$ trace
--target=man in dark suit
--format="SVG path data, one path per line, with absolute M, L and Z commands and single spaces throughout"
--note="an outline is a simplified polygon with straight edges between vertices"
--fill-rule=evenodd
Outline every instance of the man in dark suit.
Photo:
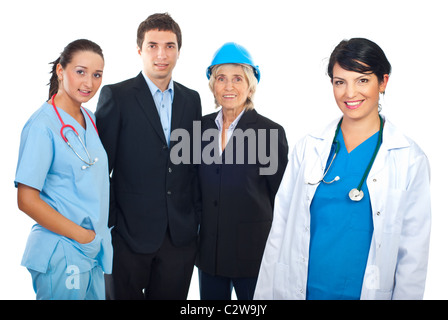
M 170 140 L 170 133 L 176 129 L 185 129 L 192 135 L 193 122 L 201 119 L 201 104 L 199 94 L 172 80 L 172 72 L 178 59 L 182 41 L 180 28 L 168 14 L 153 14 L 141 23 L 138 30 L 138 52 L 143 62 L 143 72 L 136 77 L 117 84 L 105 86 L 101 92 L 96 113 L 98 131 L 108 155 L 111 177 L 111 190 L 110 222 L 114 252 L 112 276 L 106 279 L 107 297 L 115 299 L 186 299 L 192 274 L 197 246 L 198 218 L 200 206 L 196 197 L 198 184 L 196 170 L 193 164 L 172 164 L 170 157 L 170 150 L 176 142 Z

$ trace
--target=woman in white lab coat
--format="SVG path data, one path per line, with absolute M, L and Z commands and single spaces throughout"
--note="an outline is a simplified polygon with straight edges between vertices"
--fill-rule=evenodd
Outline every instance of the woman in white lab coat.
M 402 133 L 379 112 L 379 96 L 385 92 L 391 68 L 383 51 L 372 41 L 361 38 L 342 41 L 334 50 L 329 60 L 328 73 L 332 82 L 335 100 L 343 115 L 323 129 L 306 136 L 297 143 L 292 153 L 275 201 L 274 218 L 261 265 L 254 299 L 419 299 L 423 297 L 427 268 L 430 228 L 430 175 L 427 157 L 417 144 Z

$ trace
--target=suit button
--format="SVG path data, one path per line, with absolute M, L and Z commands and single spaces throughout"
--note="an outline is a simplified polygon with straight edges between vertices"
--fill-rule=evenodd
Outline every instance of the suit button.
M 172 168 L 170 166 L 168 169 L 169 174 L 170 173 L 172 173 Z
M 167 195 L 171 195 L 172 194 L 171 191 L 168 190 L 167 193 Z
M 161 148 L 164 150 L 168 149 L 168 147 L 169 146 L 165 145 Z

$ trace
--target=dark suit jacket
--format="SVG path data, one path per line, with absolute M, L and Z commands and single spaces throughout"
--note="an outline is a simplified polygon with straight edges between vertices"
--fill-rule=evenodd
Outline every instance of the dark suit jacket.
M 254 129 L 256 137 L 256 144 L 259 145 L 261 137 L 258 130 L 263 128 L 267 130 L 266 141 L 270 141 L 270 129 L 276 129 L 278 133 L 278 167 L 275 175 L 260 175 L 259 169 L 264 166 L 260 163 L 258 155 L 255 163 L 249 159 L 248 137 L 238 149 L 236 141 L 233 150 L 233 164 L 226 164 L 230 155 L 229 141 L 221 157 L 222 164 L 201 164 L 199 168 L 199 175 L 202 198 L 202 211 L 198 254 L 196 264 L 201 270 L 210 274 L 231 277 L 257 277 L 265 245 L 272 224 L 274 199 L 288 161 L 288 147 L 284 129 L 274 122 L 260 115 L 254 109 L 244 112 L 238 123 L 235 130 L 239 128 L 244 131 L 250 128 Z M 203 117 L 202 122 L 202 132 L 212 128 L 218 130 L 215 121 L 217 112 Z M 237 164 L 237 150 L 244 151 L 244 164 Z M 211 143 L 206 140 L 203 144 L 203 150 L 210 150 L 204 148 Z M 267 143 L 267 154 L 270 153 L 269 143 Z
M 111 202 L 109 223 L 136 253 L 153 253 L 160 247 L 168 229 L 175 246 L 181 246 L 188 244 L 197 237 L 198 222 L 195 192 L 197 196 L 197 172 L 193 164 L 185 164 L 173 165 L 170 159 L 170 150 L 176 143 L 170 141 L 170 148 L 167 145 L 157 110 L 148 86 L 141 72 L 137 77 L 117 84 L 104 86 L 100 95 L 95 115 L 100 138 L 107 152 L 109 161 L 109 169 L 112 174 L 111 181 Z M 171 129 L 184 128 L 192 135 L 193 121 L 201 120 L 201 105 L 199 93 L 174 82 L 174 98 L 172 106 L 172 114 Z

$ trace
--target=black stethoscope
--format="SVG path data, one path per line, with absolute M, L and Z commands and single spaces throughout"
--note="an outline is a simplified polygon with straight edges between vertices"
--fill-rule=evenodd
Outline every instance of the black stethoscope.
M 60 132 L 61 136 L 66 144 L 67 144 L 81 161 L 85 163 L 86 164 L 81 167 L 83 171 L 84 170 L 94 165 L 98 160 L 98 158 L 93 159 L 93 162 L 87 148 L 80 137 L 76 129 L 71 125 L 65 124 L 56 107 L 54 101 L 56 95 L 55 93 L 52 97 L 52 105 L 62 125 Z M 75 134 L 83 147 L 84 150 L 88 157 L 88 160 L 83 159 L 76 151 L 72 146 L 66 137 L 64 133 L 65 128 L 66 129 L 71 129 Z M 92 118 L 88 112 L 81 106 L 81 107 L 88 116 L 92 123 L 98 135 L 98 131 L 96 126 Z
M 378 139 L 374 153 L 369 163 L 357 188 L 353 188 L 349 193 L 349 198 L 353 201 L 360 201 L 364 197 L 364 193 L 361 189 L 364 183 L 377 155 L 382 142 L 383 130 L 384 125 L 384 121 L 381 116 L 379 116 L 380 120 L 380 128 L 379 132 Z M 315 183 L 307 183 L 311 185 L 315 185 L 321 182 L 328 184 L 330 184 L 341 179 L 337 175 L 333 180 L 328 182 L 324 180 L 324 179 L 337 155 L 340 149 L 340 143 L 336 138 L 340 130 L 342 119 L 341 119 L 338 124 L 334 137 L 332 144 L 332 149 L 335 145 L 335 151 L 331 161 L 328 167 L 324 173 L 322 179 Z

